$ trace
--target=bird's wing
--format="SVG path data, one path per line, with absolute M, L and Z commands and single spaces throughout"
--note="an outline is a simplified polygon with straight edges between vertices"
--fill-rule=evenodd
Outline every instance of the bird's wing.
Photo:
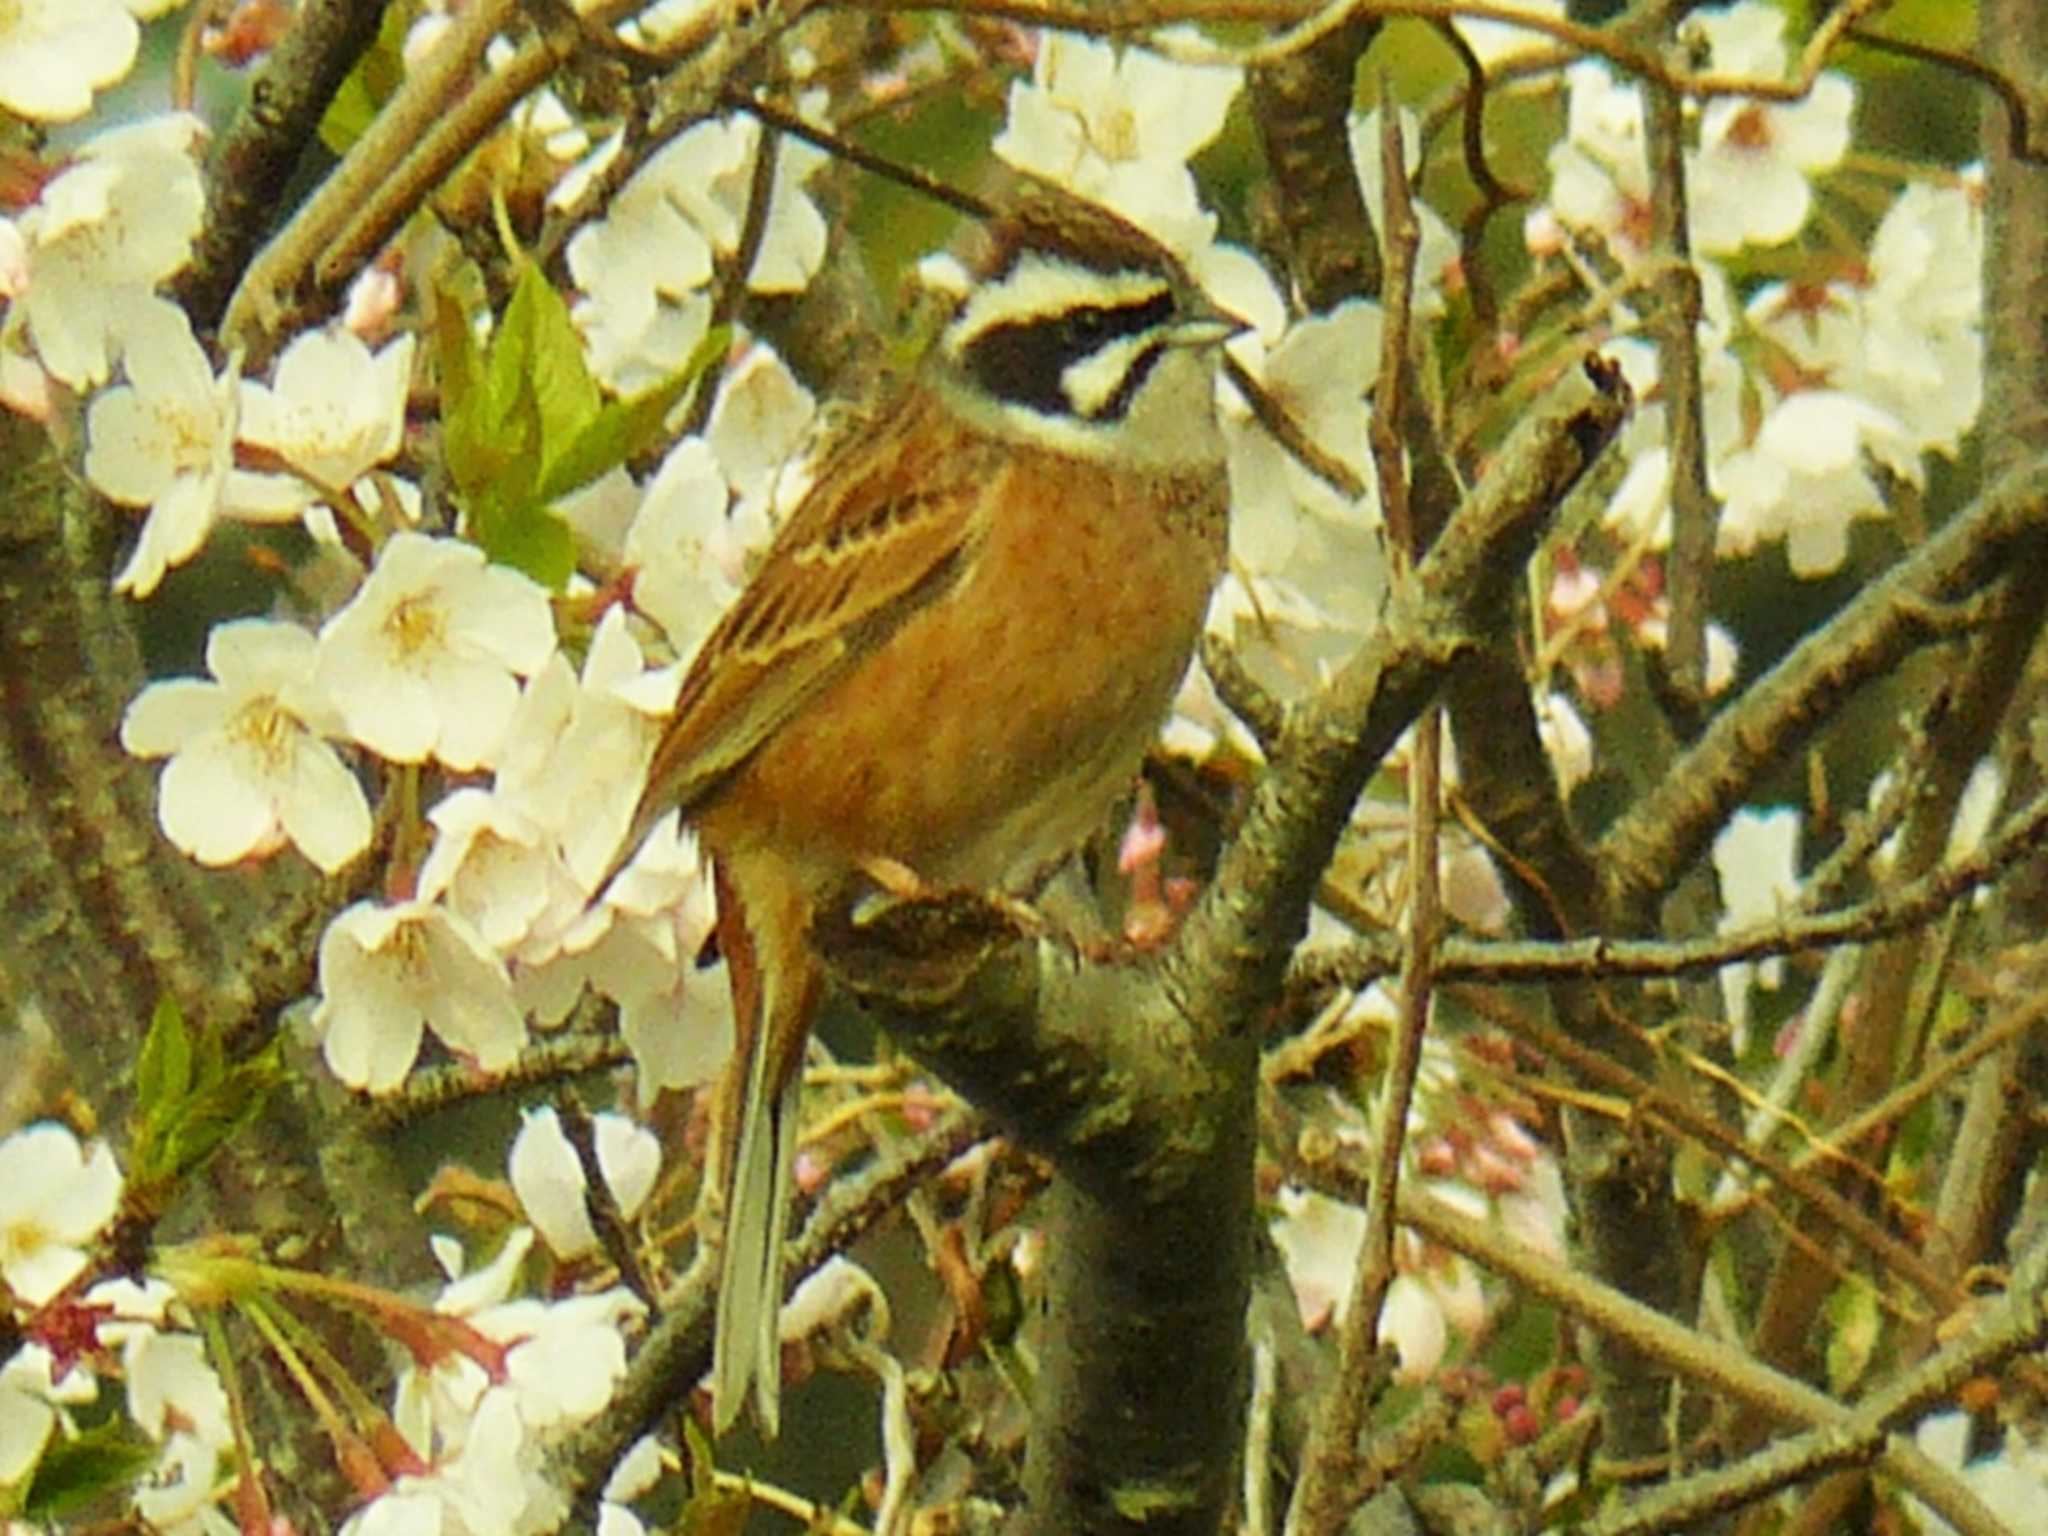
M 654 757 L 628 852 L 652 823 L 673 806 L 688 810 L 742 764 L 808 700 L 886 640 L 907 618 L 951 588 L 975 553 L 990 485 L 990 467 L 927 397 L 904 405 L 890 425 L 845 444 L 823 467 L 813 488 L 779 532 L 750 583 L 707 638 L 681 687 L 676 708 Z

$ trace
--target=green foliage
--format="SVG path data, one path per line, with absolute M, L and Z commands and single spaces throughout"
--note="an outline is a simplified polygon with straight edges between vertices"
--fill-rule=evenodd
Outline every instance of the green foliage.
M 377 38 L 362 55 L 328 106 L 318 130 L 323 145 L 337 155 L 343 155 L 363 134 L 378 111 L 398 87 L 404 76 L 402 49 L 405 38 L 420 9 L 416 3 L 398 3 L 386 7 Z
M 479 345 L 459 303 L 439 304 L 435 341 L 442 387 L 444 460 L 476 540 L 492 560 L 518 569 L 553 589 L 561 589 L 575 566 L 569 527 L 548 505 L 660 442 L 664 421 L 694 381 L 730 344 L 726 329 L 714 330 L 676 375 L 638 397 L 607 401 L 585 363 L 582 346 L 565 302 L 535 265 L 523 266 L 501 321 L 486 347 Z
M 41 1523 L 63 1519 L 114 1493 L 124 1493 L 147 1471 L 157 1456 L 157 1447 L 127 1417 L 118 1415 L 77 1434 L 55 1439 L 38 1463 L 19 1512 L 30 1522 Z
M 218 1148 L 254 1120 L 268 1096 L 285 1075 L 278 1041 L 232 1066 L 226 1063 L 219 1038 L 209 1031 L 190 1031 L 176 1002 L 167 997 L 158 1004 L 137 1065 L 137 1100 L 129 1172 L 131 1182 L 144 1188 L 169 1186 L 197 1168 Z
M 1509 1305 L 1494 1327 L 1482 1360 L 1495 1376 L 1504 1381 L 1528 1381 L 1557 1363 L 1561 1343 L 1558 1317 L 1554 1308 L 1541 1302 L 1518 1301 Z

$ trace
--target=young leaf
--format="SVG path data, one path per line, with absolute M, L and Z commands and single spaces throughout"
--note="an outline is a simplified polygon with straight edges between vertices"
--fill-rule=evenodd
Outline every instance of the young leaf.
M 416 5 L 391 5 L 385 8 L 377 39 L 360 57 L 329 103 L 318 130 L 323 146 L 340 157 L 359 139 L 384 102 L 396 91 L 405 74 L 402 52 L 406 34 L 419 12 Z
M 146 1121 L 153 1112 L 182 1100 L 190 1092 L 192 1073 L 191 1041 L 178 1003 L 168 994 L 158 1000 L 137 1064 L 137 1116 Z
M 506 311 L 500 341 L 493 344 L 493 373 L 502 365 L 516 371 L 519 386 L 535 398 L 541 429 L 541 469 L 554 460 L 601 413 L 603 396 L 585 361 L 582 340 L 572 321 L 566 303 L 535 264 L 524 264 Z
M 125 1416 L 114 1416 L 73 1436 L 55 1439 L 38 1463 L 20 1511 L 30 1522 L 52 1524 L 111 1494 L 128 1490 L 148 1469 L 157 1456 L 157 1447 Z
M 552 501 L 596 480 L 604 473 L 661 443 L 667 416 L 709 366 L 731 346 L 731 326 L 719 326 L 708 334 L 677 373 L 646 391 L 627 399 L 608 401 L 547 466 L 538 491 L 543 500 Z

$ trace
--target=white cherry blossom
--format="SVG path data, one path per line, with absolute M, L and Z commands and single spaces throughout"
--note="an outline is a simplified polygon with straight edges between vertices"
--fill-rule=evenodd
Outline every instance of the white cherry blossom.
M 1690 229 L 1695 248 L 1710 254 L 1732 252 L 1747 245 L 1770 246 L 1789 240 L 1805 225 L 1812 205 L 1811 176 L 1837 167 L 1848 149 L 1855 98 L 1854 87 L 1844 75 L 1821 73 L 1807 97 L 1788 104 L 1730 96 L 1709 100 L 1700 117 L 1698 150 L 1688 158 L 1687 182 Z M 1785 13 L 1752 0 L 1693 13 L 1685 24 L 1707 40 L 1716 73 L 1763 79 L 1783 79 L 1790 57 L 1783 39 Z
M 1237 643 L 1246 662 L 1270 685 L 1292 695 L 1304 686 L 1303 662 L 1311 667 L 1343 658 L 1378 620 L 1387 574 L 1376 490 L 1366 439 L 1370 416 L 1364 396 L 1377 369 L 1381 313 L 1370 301 L 1352 301 L 1329 313 L 1295 322 L 1269 351 L 1250 333 L 1228 343 L 1233 353 L 1319 447 L 1351 470 L 1366 489 L 1349 502 L 1266 433 L 1234 388 L 1221 386 L 1218 409 L 1232 497 L 1231 572 L 1210 609 L 1209 623 Z
M 323 935 L 318 958 L 321 999 L 313 1015 L 329 1067 L 349 1086 L 377 1094 L 397 1087 L 415 1060 L 423 1031 L 430 1028 L 449 1049 L 470 1058 L 485 1072 L 500 1072 L 514 1061 L 527 1036 L 503 962 L 469 924 L 444 908 L 416 901 L 387 906 L 361 901 L 337 916 Z
M 510 956 L 534 940 L 552 941 L 581 914 L 588 895 L 563 862 L 551 829 L 519 807 L 509 796 L 467 785 L 444 797 L 428 815 L 439 835 L 419 874 L 418 888 L 421 899 L 442 901 L 475 926 L 479 934 L 499 953 Z
M 514 1228 L 493 1262 L 472 1274 L 464 1274 L 460 1248 L 447 1238 L 433 1239 L 435 1254 L 451 1277 L 434 1310 L 464 1319 L 481 1334 L 506 1346 L 504 1383 L 494 1384 L 475 1360 L 453 1352 L 427 1371 L 412 1365 L 401 1372 L 391 1417 L 403 1437 L 433 1469 L 425 1475 L 401 1477 L 391 1491 L 362 1509 L 344 1529 L 358 1536 L 435 1531 L 475 1536 L 555 1530 L 566 1513 L 560 1493 L 541 1476 L 541 1460 L 551 1441 L 592 1417 L 608 1403 L 625 1370 L 624 1333 L 644 1316 L 643 1304 L 621 1289 L 549 1302 L 512 1297 L 512 1286 L 535 1235 L 529 1228 Z
M 1634 261 L 1647 251 L 1649 232 L 1649 182 L 1642 97 L 1635 85 L 1616 80 L 1602 63 L 1585 59 L 1565 71 L 1569 94 L 1566 136 L 1550 150 L 1551 209 L 1563 226 L 1603 240 L 1619 259 Z
M 162 1444 L 174 1434 L 190 1434 L 217 1451 L 233 1443 L 227 1395 L 198 1335 L 164 1330 L 144 1324 L 125 1326 L 119 1337 L 129 1416 L 151 1438 Z M 111 1338 L 115 1330 L 110 1326 L 102 1335 Z
M 996 154 L 1018 168 L 1044 176 L 1153 230 L 1161 213 L 1173 214 L 1193 193 L 1187 160 L 1217 135 L 1244 76 L 1237 66 L 1182 64 L 1140 47 L 1125 47 L 1071 33 L 1050 32 L 1041 41 L 1031 80 L 1011 85 L 1006 127 L 992 145 Z
M 48 371 L 77 390 L 105 382 L 138 302 L 187 262 L 205 210 L 196 152 L 204 124 L 190 113 L 172 113 L 102 132 L 83 144 L 74 163 L 45 187 L 37 202 L 17 222 L 28 252 L 29 284 L 10 308 L 7 327 L 24 326 Z
M 815 396 L 797 379 L 773 347 L 757 340 L 724 374 L 704 436 L 739 501 L 744 505 L 764 502 L 771 507 L 787 509 L 809 481 L 794 462 L 810 437 L 818 415 Z
M 386 543 L 371 574 L 352 600 L 322 628 L 317 679 L 355 739 L 393 762 L 416 762 L 431 758 L 460 771 L 495 761 L 520 695 L 515 677 L 532 675 L 553 654 L 554 630 L 546 592 L 518 571 L 487 563 L 480 548 L 458 540 L 402 532 Z
M 1867 457 L 1916 483 L 1922 474 L 1909 432 L 1895 417 L 1858 398 L 1835 390 L 1804 390 L 1786 397 L 1770 411 L 1752 444 L 1715 465 L 1715 489 L 1725 498 L 1719 545 L 1723 554 L 1746 552 L 1763 540 L 1783 538 L 1789 568 L 1800 577 L 1824 576 L 1840 568 L 1847 555 L 1849 526 L 1858 519 L 1884 516 L 1888 508 L 1884 493 L 1870 475 Z
M 135 1509 L 152 1531 L 168 1536 L 237 1536 L 236 1528 L 223 1511 L 232 1492 L 233 1478 L 220 1476 L 224 1446 L 195 1434 L 179 1431 L 169 1434 L 151 1472 L 134 1490 Z
M 1774 284 L 1759 291 L 1748 305 L 1749 322 L 1806 372 L 1892 416 L 1918 450 L 1954 455 L 1981 409 L 1983 373 L 1982 301 L 1983 219 L 1978 191 L 1968 179 L 1954 186 L 1907 186 L 1884 217 L 1873 239 L 1864 282 L 1838 281 L 1817 289 Z
M 608 883 L 602 899 L 563 937 L 559 952 L 540 965 L 522 968 L 517 981 L 523 1002 L 543 1026 L 562 1020 L 588 983 L 619 1006 L 621 1035 L 634 1057 L 644 1094 L 709 1082 L 732 1052 L 735 1026 L 724 963 L 700 970 L 694 964 L 717 920 L 713 888 L 694 836 L 671 814 L 659 820 L 630 862 Z
M 298 473 L 276 476 L 280 493 L 289 504 L 302 507 L 322 491 L 344 492 L 373 467 L 388 461 L 400 446 L 415 347 L 411 334 L 392 341 L 374 355 L 361 339 L 345 330 L 307 332 L 294 340 L 278 360 L 271 384 L 244 379 L 241 386 L 241 438 L 246 442 L 271 451 Z
M 50 1351 L 38 1342 L 21 1345 L 0 1367 L 0 1495 L 11 1493 L 33 1472 L 66 1406 L 95 1400 L 98 1388 L 89 1371 L 73 1367 L 59 1381 Z
M 617 392 L 647 388 L 679 370 L 710 324 L 710 300 L 704 291 L 712 276 L 714 257 L 737 253 L 761 130 L 753 119 L 740 116 L 703 122 L 681 134 L 634 173 L 600 218 L 583 226 L 569 242 L 566 253 L 570 275 L 583 296 L 572 312 L 587 342 L 592 370 Z M 823 217 L 802 187 L 824 161 L 816 148 L 784 137 L 779 144 L 767 223 L 748 281 L 753 292 L 798 292 L 821 267 L 827 238 Z
M 546 755 L 515 774 L 510 763 L 500 776 L 499 789 L 554 831 L 563 860 L 586 894 L 593 894 L 620 854 L 664 720 L 673 708 L 681 679 L 681 665 L 650 669 L 627 624 L 622 606 L 608 608 L 592 637 L 562 731 Z
M 238 422 L 236 373 L 233 364 L 217 378 L 181 310 L 165 301 L 146 300 L 132 306 L 123 364 L 128 382 L 100 392 L 87 415 L 86 478 L 98 490 L 120 504 L 149 508 L 137 545 L 114 582 L 115 589 L 142 598 L 153 592 L 169 569 L 190 559 L 203 545 L 230 492 L 235 475 L 233 446 Z
M 1746 809 L 1736 812 L 1713 842 L 1712 859 L 1720 887 L 1723 912 L 1718 931 L 1726 933 L 1779 920 L 1797 898 L 1801 819 L 1797 808 L 1787 806 L 1765 811 Z M 1763 960 L 1738 962 L 1722 967 L 1719 974 L 1726 1012 L 1738 1056 L 1746 1049 L 1750 1024 L 1749 995 L 1752 983 L 1773 991 L 1781 984 L 1784 967 L 1782 956 Z
M 82 116 L 90 107 L 94 93 L 124 78 L 133 66 L 139 46 L 139 27 L 122 0 L 14 0 L 0 12 L 0 106 L 23 117 L 43 121 L 64 121 Z
M 294 625 L 250 618 L 217 625 L 208 640 L 207 665 L 215 680 L 184 679 L 153 683 L 128 708 L 121 727 L 122 746 L 137 757 L 170 757 L 159 784 L 158 816 L 165 834 L 180 850 L 204 864 L 221 865 L 264 854 L 288 839 L 326 874 L 340 869 L 368 847 L 373 826 L 361 783 L 322 737 L 339 734 L 342 722 L 315 686 L 316 644 L 312 635 Z
M 745 533 L 727 513 L 731 492 L 715 455 L 704 438 L 692 435 L 677 442 L 649 483 L 624 543 L 624 561 L 633 574 L 633 605 L 662 627 L 677 658 L 689 661 L 727 606 L 736 598 L 745 580 Z M 765 538 L 767 525 L 761 519 L 760 532 Z
M 86 1266 L 88 1245 L 117 1212 L 123 1180 L 110 1149 L 102 1141 L 83 1148 L 69 1128 L 57 1122 L 41 1122 L 16 1132 L 0 1143 L 0 1278 L 22 1303 L 38 1307 L 60 1293 Z

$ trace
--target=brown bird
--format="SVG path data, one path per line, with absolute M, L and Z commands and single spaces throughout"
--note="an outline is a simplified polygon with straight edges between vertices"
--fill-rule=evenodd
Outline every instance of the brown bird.
M 654 757 L 637 829 L 679 805 L 713 861 L 720 896 L 719 943 L 730 963 L 739 1042 L 718 1096 L 712 1172 L 727 1200 L 712 1393 L 720 1430 L 736 1418 L 750 1385 L 761 1427 L 776 1432 L 780 1378 L 778 1319 L 802 1058 L 823 990 L 811 939 L 815 917 L 907 872 L 928 886 L 986 888 L 1014 885 L 1080 844 L 1128 787 L 1183 675 L 1226 554 L 1226 495 L 1209 348 L 1240 327 L 1209 310 L 1166 252 L 1131 226 L 1103 211 L 1037 198 L 994 230 L 993 252 L 911 381 L 834 451 L 695 660 Z

